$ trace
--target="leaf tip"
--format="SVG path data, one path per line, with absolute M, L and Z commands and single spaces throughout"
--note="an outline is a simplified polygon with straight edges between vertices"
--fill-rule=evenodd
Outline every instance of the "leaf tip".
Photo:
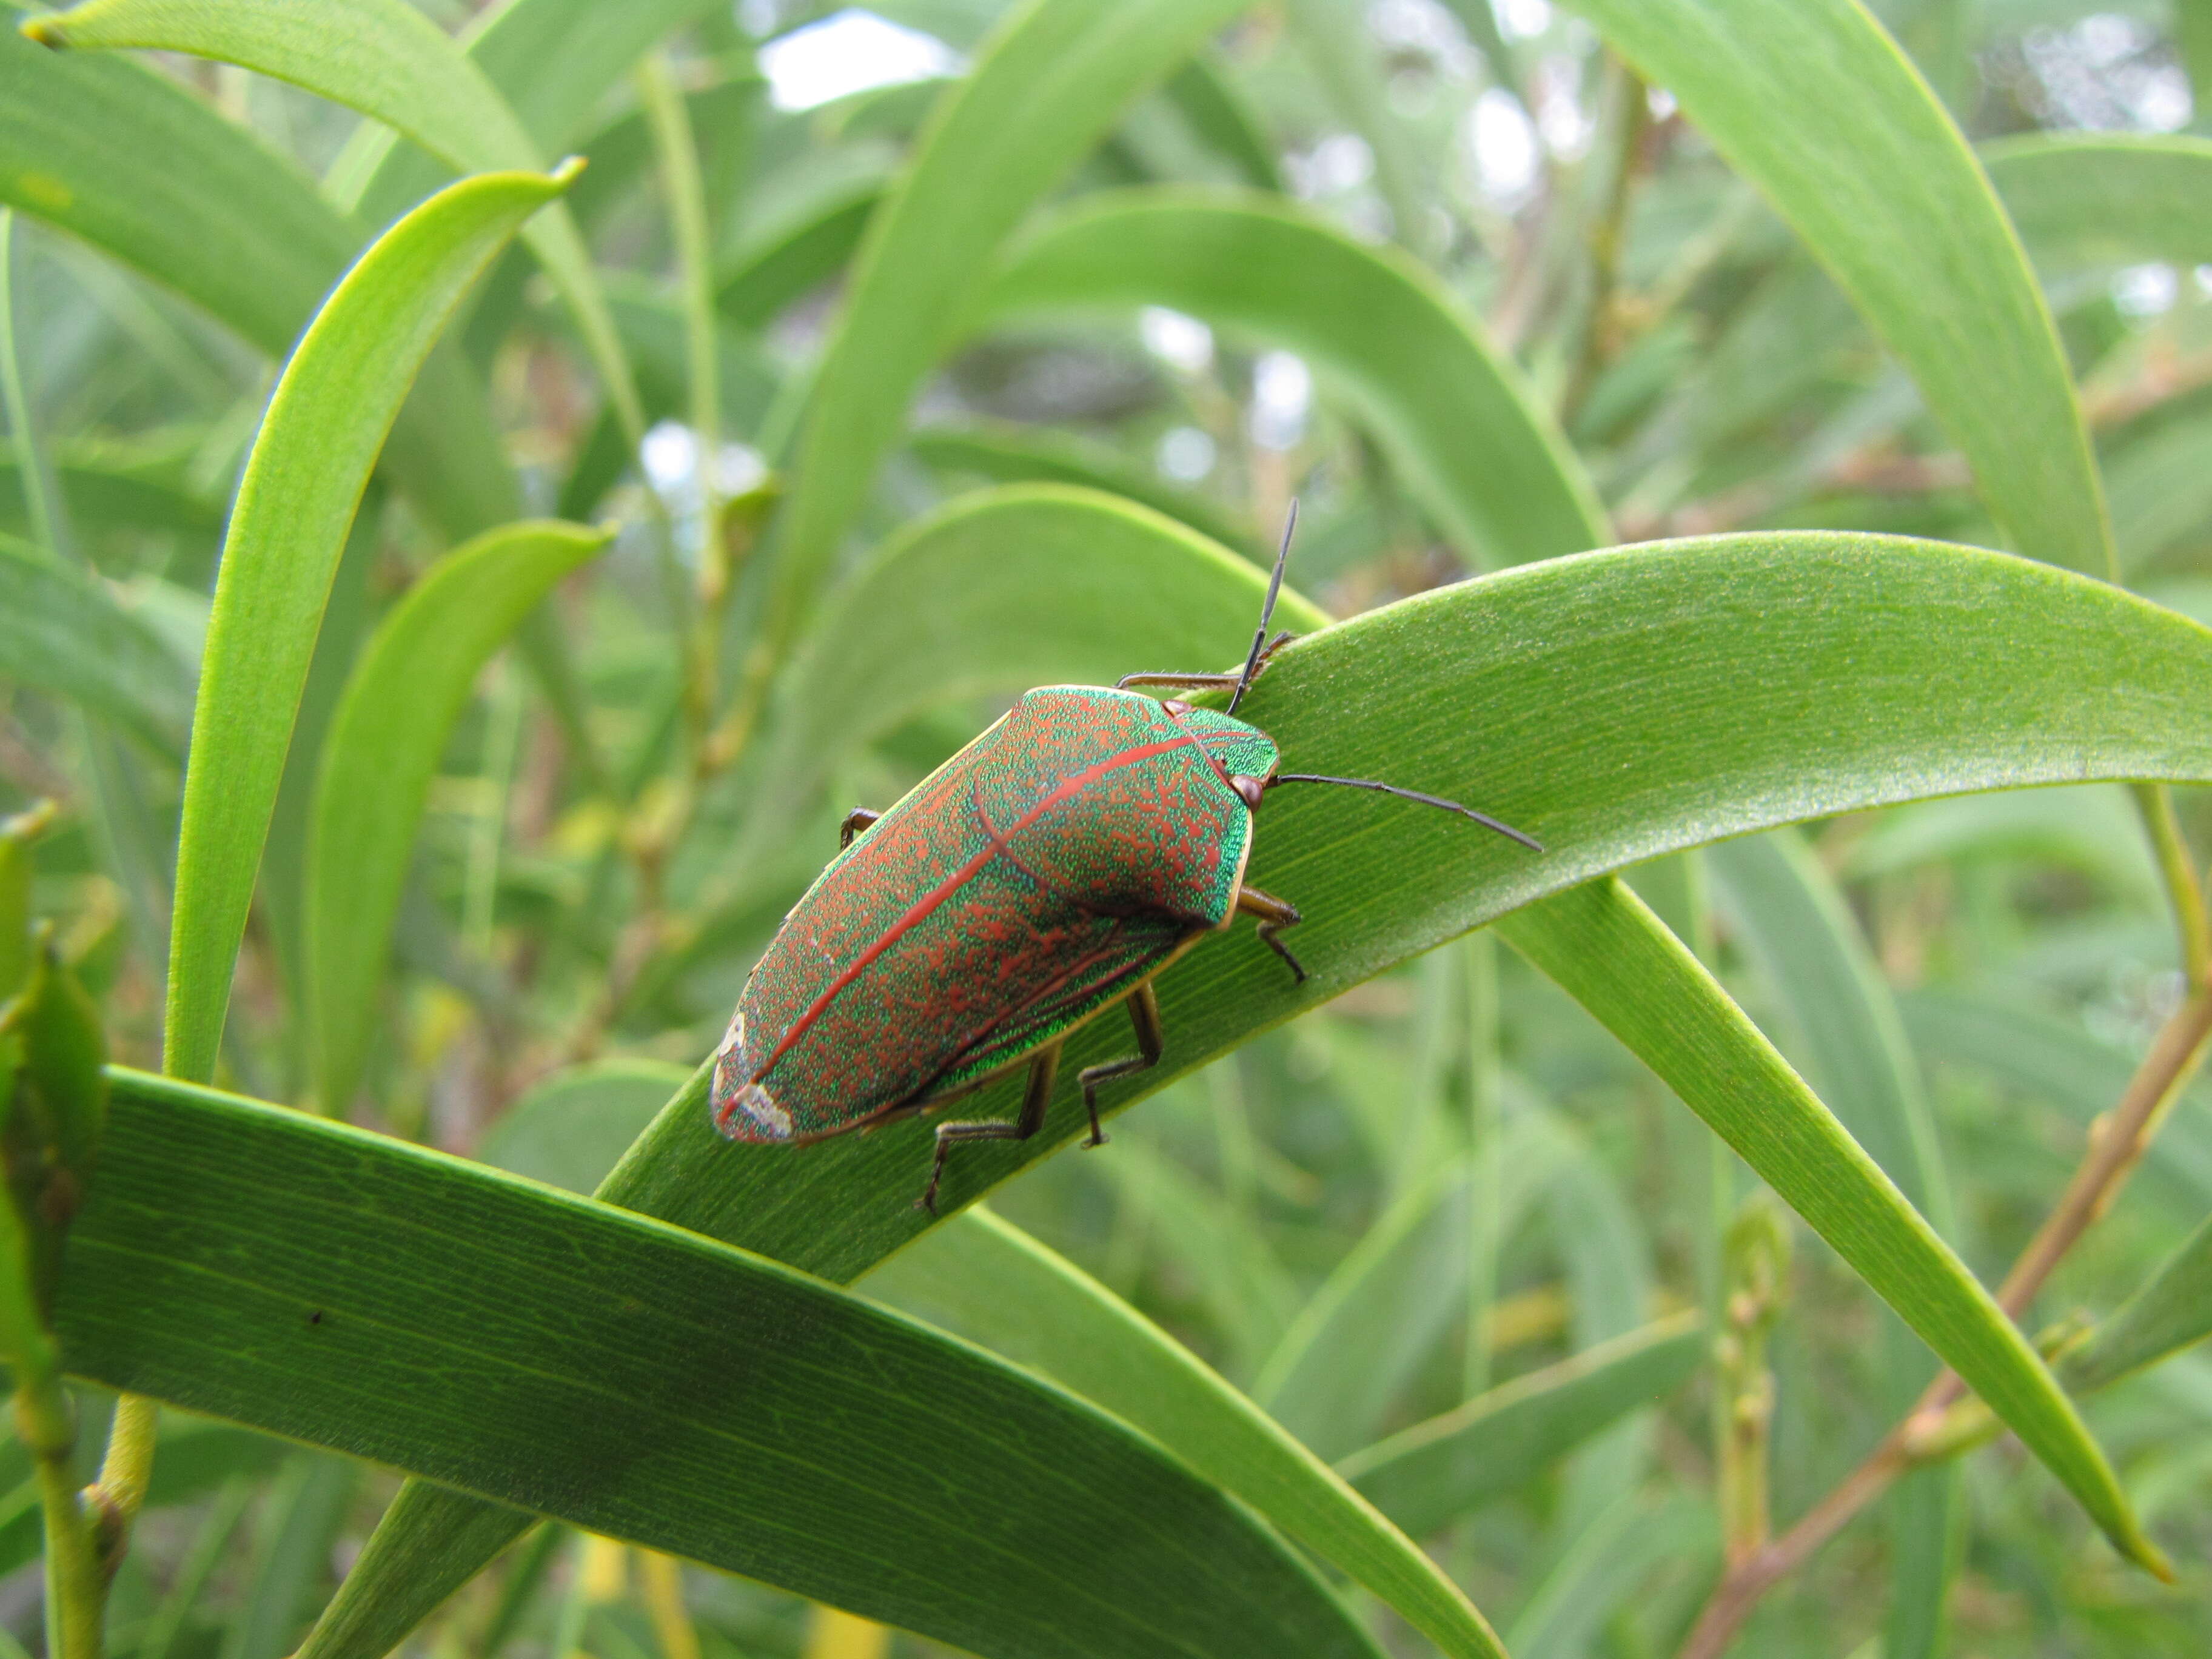
M 569 186 L 588 165 L 587 158 L 580 155 L 572 155 L 561 161 L 550 172 L 550 177 L 563 190 Z
M 23 21 L 19 26 L 20 33 L 32 40 L 51 50 L 58 51 L 66 49 L 70 44 L 65 32 L 53 17 L 36 16 Z

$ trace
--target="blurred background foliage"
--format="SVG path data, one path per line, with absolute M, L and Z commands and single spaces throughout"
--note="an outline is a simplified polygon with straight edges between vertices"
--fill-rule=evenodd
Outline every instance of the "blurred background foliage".
M 1821 1497 L 1875 1443 L 1900 1407 L 1885 1369 L 1880 1310 L 1825 1246 L 1763 1205 L 1664 1088 L 1549 981 L 1482 935 L 1455 942 L 1266 1035 L 1120 1121 L 1109 1152 L 1053 1158 L 999 1193 L 994 1208 L 1087 1269 L 1199 1353 L 1415 1531 L 1525 1659 L 1670 1653 L 1721 1569 L 1734 1503 L 1788 1519 Z M 745 559 L 835 315 L 843 275 L 887 182 L 1002 9 L 995 0 L 895 0 L 863 10 L 748 0 L 694 9 L 659 70 L 695 135 L 719 354 L 711 523 L 687 361 L 681 228 L 639 79 L 623 75 L 565 143 L 590 160 L 570 197 L 635 370 L 647 422 L 635 451 L 608 410 L 568 313 L 518 246 L 495 266 L 453 334 L 481 376 L 529 513 L 619 525 L 612 546 L 550 601 L 556 623 L 477 680 L 431 781 L 358 1085 L 335 1104 L 358 1123 L 586 1191 L 718 1036 L 754 954 L 833 845 L 849 802 L 885 805 L 994 715 L 989 698 L 933 708 L 840 763 L 801 823 L 732 872 L 756 776 L 708 777 L 695 799 L 680 776 L 682 640 L 694 620 L 671 605 L 657 537 L 694 570 L 711 538 L 737 565 L 732 638 L 773 602 Z M 1287 198 L 1359 244 L 1414 263 L 1478 316 L 1555 414 L 1627 541 L 1727 530 L 1849 527 L 2002 545 L 1914 384 L 1755 189 L 1582 21 L 1545 0 L 1286 0 L 1255 6 L 1137 106 L 1065 184 L 1055 211 L 1167 187 Z M 0 811 L 51 796 L 66 805 L 41 852 L 36 904 L 104 1005 L 116 1058 L 156 1070 L 179 756 L 228 500 L 289 330 L 255 339 L 40 221 L 15 219 L 9 425 L 41 437 L 51 496 L 0 460 Z M 1843 939 L 1893 1006 L 1903 1088 L 1923 1092 L 1939 1145 L 1943 1222 L 1986 1280 L 2002 1275 L 2177 1004 L 2181 964 L 2154 851 L 2119 784 L 1966 797 L 1818 822 L 1784 840 L 1679 856 L 1633 879 L 1822 1091 L 1854 1087 L 1811 939 Z M 1304 511 L 1292 580 L 1335 617 L 1472 574 L 1436 496 L 1332 376 L 1323 352 L 1239 326 L 1251 271 L 1210 268 L 1221 327 L 1164 305 L 1118 305 L 1142 277 L 1099 279 L 1106 303 L 1077 316 L 1010 308 L 928 380 L 911 433 L 854 505 L 870 544 L 966 488 L 1052 480 L 1099 487 L 1158 508 L 1257 560 L 1295 494 Z M 2212 10 L 2198 0 L 1884 0 L 1873 9 L 1989 160 L 2027 240 L 2081 390 L 2129 583 L 2212 621 L 2212 208 L 2171 244 L 2207 264 L 2101 234 L 2097 201 L 2043 189 L 2033 171 L 2039 134 L 2179 135 L 2212 106 Z M 2212 1360 L 2187 1353 L 2098 1396 L 2090 1409 L 2131 1497 L 2182 1570 L 2162 1587 L 2100 1546 L 2060 1491 L 2008 1442 L 1963 1460 L 1964 1504 L 1948 1558 L 1900 1561 L 1877 1510 L 1760 1604 L 1736 1650 L 1775 1656 L 2197 1654 L 2212 1650 Z M 267 1659 L 291 1651 L 392 1487 L 388 1476 L 251 1431 L 172 1413 L 143 1520 L 116 1580 L 109 1650 L 142 1659 Z M 585 1652 L 611 1658 L 939 1652 L 795 1598 L 548 1528 L 450 1605 L 416 1640 L 429 1654 Z M 317 1087 L 301 1013 L 301 870 L 314 750 L 354 651 L 453 539 L 404 489 L 374 484 L 348 544 L 283 792 L 222 1054 L 226 1086 L 307 1102 Z M 2167 1127 L 2127 1200 L 2071 1252 L 2039 1308 L 2119 1304 L 2212 1208 L 2212 1121 L 2200 1090 Z M 350 200 L 379 158 L 380 131 L 349 111 L 265 77 L 180 55 L 157 71 Z M 37 1498 L 27 1453 L 0 1449 L 0 1646 L 38 1645 Z M 1410 1480 L 1390 1495 L 1391 1440 L 1480 1397 L 1509 1417 L 1437 1490 Z M 23 619 L 30 584 L 58 582 L 31 544 L 72 546 L 94 574 L 79 638 L 98 654 L 54 654 Z M 437 171 L 421 157 L 375 173 L 356 214 L 380 227 Z M 1948 1624 L 1917 1634 L 1885 1625 L 1901 1578 L 1933 1571 Z M 1731 1486 L 1729 1440 L 1750 1401 L 1766 1497 Z M 473 9 L 422 0 L 441 27 L 467 29 Z M 1717 1344 L 1699 1310 L 1742 1314 Z

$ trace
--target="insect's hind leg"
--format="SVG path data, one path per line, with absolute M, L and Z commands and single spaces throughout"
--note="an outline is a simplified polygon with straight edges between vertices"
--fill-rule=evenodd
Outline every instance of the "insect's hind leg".
M 874 824 L 884 815 L 865 808 L 854 807 L 841 823 L 839 838 L 841 850 L 849 847 L 857 836 Z
M 1291 903 L 1247 885 L 1241 887 L 1235 903 L 1236 911 L 1256 917 L 1255 934 L 1290 967 L 1298 982 L 1303 983 L 1308 976 L 1301 963 L 1279 937 L 1280 931 L 1304 921 L 1302 913 Z
M 1012 1121 L 978 1121 L 944 1122 L 936 1126 L 933 1158 L 927 1187 L 915 1206 L 936 1216 L 936 1197 L 951 1146 L 959 1141 L 992 1139 L 1024 1140 L 1033 1135 L 1042 1124 L 1051 1097 L 1062 1045 L 1057 1042 L 1035 1054 L 1030 1061 L 1020 1115 Z
M 1150 981 L 1141 984 L 1126 1002 L 1139 1048 L 1139 1054 L 1087 1067 L 1078 1074 L 1091 1127 L 1091 1137 L 1084 1143 L 1087 1148 L 1101 1146 L 1108 1139 L 1101 1127 L 1097 1102 L 1097 1088 L 1107 1080 L 1146 1070 L 1158 1063 L 1163 1052 L 1164 1038 L 1156 995 Z

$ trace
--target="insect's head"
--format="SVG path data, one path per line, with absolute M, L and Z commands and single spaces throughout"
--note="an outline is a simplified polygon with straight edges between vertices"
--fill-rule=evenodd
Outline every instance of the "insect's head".
M 1272 644 L 1280 644 L 1283 635 L 1270 642 L 1269 627 L 1284 576 L 1297 514 L 1297 503 L 1291 500 L 1257 630 L 1224 720 L 1257 740 L 1249 757 L 1222 755 L 1231 786 L 1255 811 L 1267 791 L 1286 783 L 1326 784 L 1381 793 L 1457 813 L 1540 853 L 1542 846 L 1534 838 L 1489 816 L 1455 801 L 1377 781 L 1318 775 L 1279 773 L 1279 757 L 1272 739 L 1243 723 L 1229 720 L 1270 653 Z M 1266 764 L 1255 764 L 1263 749 Z

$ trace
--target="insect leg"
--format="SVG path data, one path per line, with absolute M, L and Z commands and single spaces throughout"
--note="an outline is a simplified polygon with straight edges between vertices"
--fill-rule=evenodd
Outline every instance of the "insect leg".
M 1087 1067 L 1078 1074 L 1091 1124 L 1091 1135 L 1085 1146 L 1093 1147 L 1104 1144 L 1107 1139 L 1100 1124 L 1096 1097 L 1098 1086 L 1107 1080 L 1149 1069 L 1158 1061 L 1162 1053 L 1164 1039 L 1156 995 L 1150 981 L 1140 984 L 1127 1002 L 1139 1049 L 1139 1054 Z
M 1219 673 L 1142 672 L 1124 676 L 1116 682 L 1117 690 L 1137 686 L 1157 686 L 1201 690 L 1232 690 L 1242 682 L 1242 671 Z M 1276 633 L 1259 653 L 1253 675 L 1255 679 L 1278 650 L 1297 636 L 1286 630 Z
M 1234 672 L 1224 673 L 1140 672 L 1125 676 L 1117 681 L 1115 690 L 1124 690 L 1134 686 L 1158 686 L 1188 689 L 1231 689 L 1239 683 L 1240 675 Z
M 850 846 L 858 835 L 865 831 L 881 817 L 883 814 L 865 808 L 856 807 L 846 816 L 840 826 L 840 850 Z
M 1247 885 L 1241 887 L 1235 905 L 1236 911 L 1257 918 L 1256 935 L 1290 967 L 1301 984 L 1308 976 L 1302 965 L 1278 935 L 1281 930 L 1303 921 L 1302 913 L 1291 903 Z
M 1027 1139 L 1042 1125 L 1053 1089 L 1061 1045 L 1055 1042 L 1038 1051 L 1030 1060 L 1024 1099 L 1019 1115 L 1013 1121 L 977 1121 L 939 1123 L 929 1181 L 915 1207 L 937 1214 L 935 1200 L 951 1145 L 959 1141 L 987 1139 Z

